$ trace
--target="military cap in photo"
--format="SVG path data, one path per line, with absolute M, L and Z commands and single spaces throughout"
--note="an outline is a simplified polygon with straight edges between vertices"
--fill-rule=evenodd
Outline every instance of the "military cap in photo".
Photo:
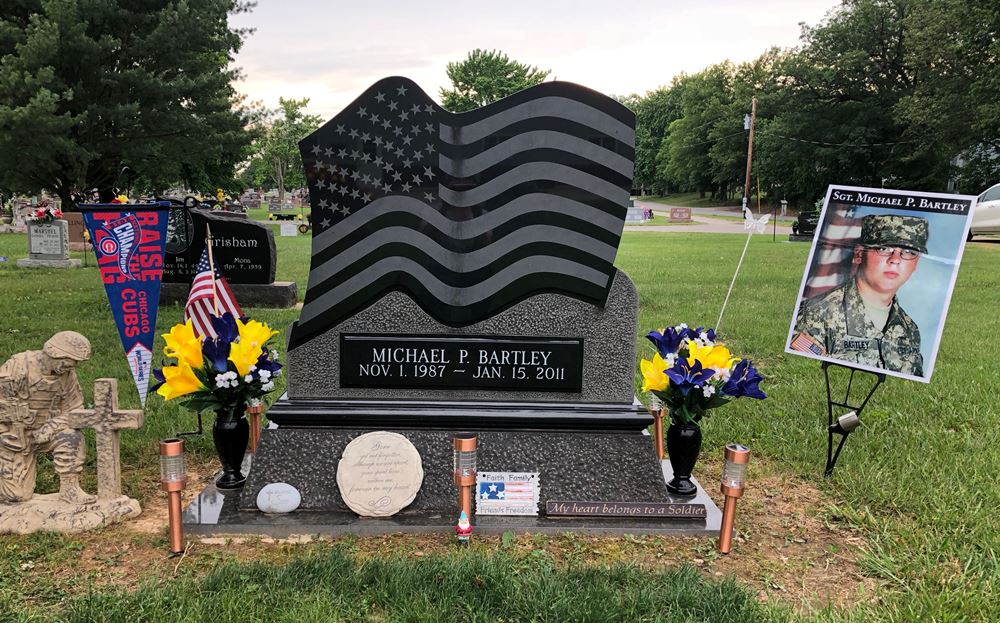
M 62 331 L 51 337 L 43 346 L 43 352 L 50 357 L 57 359 L 64 359 L 68 358 L 77 361 L 84 361 L 90 358 L 91 352 L 91 346 L 87 338 L 79 333 L 72 331 Z
M 926 254 L 929 231 L 929 225 L 927 219 L 921 217 L 894 215 L 867 215 L 862 220 L 862 228 L 859 244 L 866 246 L 877 247 L 881 246 L 907 248 Z

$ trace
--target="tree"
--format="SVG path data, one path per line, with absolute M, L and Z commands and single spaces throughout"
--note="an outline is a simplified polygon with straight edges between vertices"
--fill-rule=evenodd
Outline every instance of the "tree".
M 944 159 L 959 155 L 964 163 L 956 172 L 959 191 L 975 194 L 1000 180 L 1000 4 L 973 0 L 920 0 L 914 2 L 906 20 L 909 35 L 905 58 L 916 76 L 913 92 L 901 99 L 897 108 L 899 115 L 913 125 L 924 149 L 940 151 Z
M 447 74 L 453 85 L 452 89 L 439 89 L 443 107 L 453 112 L 462 112 L 475 109 L 542 82 L 550 72 L 509 59 L 506 54 L 496 51 L 486 51 L 476 48 L 461 62 L 447 63 Z
M 318 128 L 322 120 L 319 116 L 305 114 L 304 110 L 310 100 L 307 98 L 300 100 L 279 98 L 279 110 L 270 112 L 270 119 L 266 121 L 261 129 L 260 137 L 253 146 L 254 155 L 247 168 L 247 177 L 257 186 L 270 182 L 279 190 L 279 204 L 284 205 L 284 194 L 286 190 L 304 187 L 306 183 L 302 161 L 297 142 Z
M 180 181 L 194 187 L 222 185 L 232 177 L 235 164 L 246 157 L 243 150 L 250 140 L 245 130 L 248 118 L 232 85 L 239 72 L 229 66 L 246 33 L 228 27 L 227 15 L 249 9 L 241 0 L 163 0 L 86 2 L 82 0 L 16 0 L 6 3 L 0 17 L 0 184 L 24 192 L 53 191 L 68 207 L 73 190 L 97 188 L 105 200 L 110 199 L 119 172 L 126 166 L 137 173 L 139 185 L 158 190 Z

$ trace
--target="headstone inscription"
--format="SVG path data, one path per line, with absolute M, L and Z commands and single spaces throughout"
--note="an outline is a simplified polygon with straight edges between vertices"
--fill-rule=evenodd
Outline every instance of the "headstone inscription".
M 452 472 L 452 433 L 474 430 L 479 438 L 478 467 L 485 472 L 539 475 L 538 511 L 550 500 L 632 503 L 684 503 L 667 495 L 662 469 L 644 430 L 653 420 L 634 399 L 634 379 L 638 297 L 633 283 L 613 265 L 625 222 L 634 154 L 634 114 L 613 100 L 581 86 L 558 82 L 545 83 L 475 111 L 456 115 L 439 108 L 413 81 L 390 77 L 375 84 L 338 116 L 300 142 L 310 193 L 313 251 L 308 290 L 302 312 L 288 333 L 287 392 L 267 414 L 276 427 L 264 431 L 239 508 L 252 511 L 257 492 L 269 482 L 289 482 L 302 493 L 301 510 L 322 511 L 325 524 L 352 527 L 358 522 L 341 484 L 319 474 L 338 474 L 339 456 L 354 438 L 377 430 L 399 433 L 417 448 L 425 476 L 413 502 L 379 524 L 390 530 L 453 524 L 458 502 Z M 664 517 L 589 518 L 550 519 L 541 512 L 538 517 L 476 516 L 477 530 L 564 530 L 657 531 Z M 687 530 L 705 530 L 711 521 L 682 519 Z
M 169 212 L 161 298 L 165 302 L 185 302 L 198 263 L 205 248 L 209 227 L 213 238 L 212 249 L 216 270 L 225 277 L 240 305 L 246 307 L 293 307 L 297 300 L 297 291 L 295 282 L 275 281 L 276 261 L 277 256 L 274 235 L 270 227 L 246 219 L 244 215 L 220 211 L 212 211 L 175 206 Z

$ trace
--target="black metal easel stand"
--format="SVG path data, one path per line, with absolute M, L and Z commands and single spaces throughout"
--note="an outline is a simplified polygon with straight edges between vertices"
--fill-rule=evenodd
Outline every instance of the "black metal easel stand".
M 856 426 L 846 429 L 842 427 L 839 421 L 834 422 L 834 408 L 843 409 L 843 415 L 852 411 L 859 419 L 863 410 L 879 386 L 884 382 L 886 377 L 884 373 L 862 370 L 848 366 L 830 362 L 823 362 L 822 367 L 826 383 L 828 420 L 828 444 L 827 461 L 824 476 L 829 477 L 832 473 L 835 465 L 850 433 Z M 859 405 L 851 405 L 850 400 L 850 393 L 853 386 L 855 373 L 871 374 L 876 377 L 875 383 Z M 833 366 L 850 370 L 847 387 L 842 401 L 834 400 L 831 387 L 829 369 Z M 842 436 L 835 451 L 833 447 L 834 434 Z

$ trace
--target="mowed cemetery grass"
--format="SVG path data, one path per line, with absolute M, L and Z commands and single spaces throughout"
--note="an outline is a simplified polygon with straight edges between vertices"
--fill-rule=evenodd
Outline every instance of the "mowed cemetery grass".
M 754 237 L 719 334 L 736 354 L 751 357 L 765 378 L 766 401 L 742 400 L 717 411 L 703 423 L 704 445 L 696 475 L 710 488 L 717 487 L 720 448 L 729 441 L 740 441 L 753 449 L 749 488 L 765 474 L 786 476 L 816 487 L 830 503 L 806 511 L 865 538 L 852 554 L 862 577 L 873 580 L 874 593 L 841 600 L 835 607 L 811 606 L 808 599 L 790 604 L 775 590 L 765 604 L 759 601 L 762 578 L 752 573 L 722 578 L 672 563 L 636 566 L 629 553 L 651 543 L 619 536 L 591 542 L 573 556 L 552 557 L 524 538 L 478 537 L 468 549 L 445 548 L 428 555 L 394 551 L 391 539 L 353 537 L 239 557 L 222 545 L 198 547 L 172 574 L 109 583 L 101 572 L 83 567 L 78 555 L 102 535 L 0 536 L 0 620 L 54 617 L 81 620 L 358 620 L 816 620 L 997 620 L 1000 537 L 1000 410 L 996 403 L 1000 317 L 1000 243 L 975 242 L 966 249 L 931 385 L 889 379 L 863 414 L 864 425 L 852 435 L 832 478 L 821 478 L 826 447 L 824 379 L 818 362 L 782 353 L 808 246 Z M 21 350 L 38 348 L 54 331 L 70 329 L 85 333 L 94 344 L 94 357 L 78 370 L 86 397 L 92 396 L 94 378 L 118 377 L 123 408 L 139 407 L 92 255 L 89 268 L 72 271 L 16 269 L 14 259 L 27 255 L 25 235 L 0 234 L 0 291 L 0 361 Z M 634 279 L 640 293 L 639 354 L 650 355 L 643 333 L 666 324 L 713 325 L 746 238 L 736 235 L 629 232 L 623 238 L 617 264 Z M 154 396 L 147 402 L 144 428 L 122 434 L 123 488 L 147 507 L 159 500 L 156 440 L 195 427 L 195 416 Z M 278 280 L 295 280 L 304 296 L 309 262 L 309 237 L 278 237 Z M 192 464 L 209 468 L 215 458 L 209 435 L 188 438 Z M 249 309 L 251 316 L 283 329 L 298 316 L 296 310 Z M 131 551 L 166 552 L 164 532 L 132 537 Z M 180 306 L 161 307 L 158 334 L 182 317 Z M 47 460 L 41 462 L 39 490 L 53 492 L 58 484 Z M 94 488 L 92 447 L 87 466 L 88 487 Z M 715 543 L 705 539 L 695 547 L 709 555 Z M 768 504 L 740 507 L 767 514 Z M 729 560 L 742 555 L 739 540 Z M 124 538 L 119 527 L 108 538 Z M 613 558 L 598 554 L 613 547 Z M 750 543 L 756 534 L 740 533 Z

